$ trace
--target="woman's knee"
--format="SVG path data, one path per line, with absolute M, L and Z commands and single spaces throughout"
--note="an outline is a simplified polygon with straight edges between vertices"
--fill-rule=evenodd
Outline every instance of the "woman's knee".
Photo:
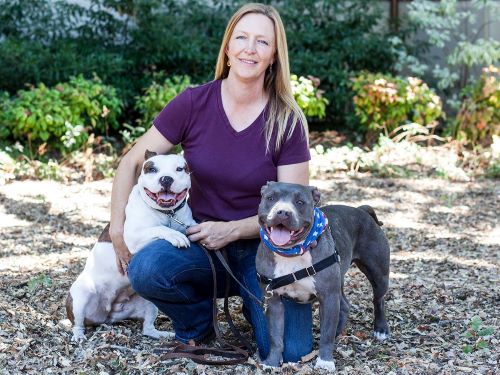
M 128 267 L 128 276 L 133 289 L 142 296 L 151 296 L 154 291 L 158 288 L 158 284 L 162 283 L 162 288 L 169 289 L 169 282 L 172 278 L 174 269 L 171 265 L 174 261 L 178 266 L 182 266 L 179 257 L 173 252 L 180 251 L 166 241 L 158 240 L 147 245 L 133 256 Z

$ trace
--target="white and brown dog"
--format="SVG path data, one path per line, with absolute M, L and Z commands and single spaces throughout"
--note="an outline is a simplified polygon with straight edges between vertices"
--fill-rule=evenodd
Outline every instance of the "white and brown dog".
M 153 152 L 146 151 L 141 174 L 129 197 L 126 209 L 126 219 L 124 225 L 124 240 L 132 255 L 150 242 L 157 239 L 165 239 L 180 248 L 189 246 L 189 241 L 185 234 L 186 228 L 195 224 L 190 208 L 186 203 L 188 191 L 191 186 L 190 176 L 185 159 L 179 155 L 158 155 Z M 143 319 L 143 334 L 154 338 L 173 337 L 173 333 L 155 329 L 154 324 L 158 311 L 157 307 L 134 292 L 126 275 L 119 274 L 114 251 L 109 235 L 109 224 L 104 230 L 88 257 L 83 271 L 72 285 L 66 303 L 67 314 L 73 325 L 73 341 L 84 340 L 85 325 L 109 324 L 126 319 Z

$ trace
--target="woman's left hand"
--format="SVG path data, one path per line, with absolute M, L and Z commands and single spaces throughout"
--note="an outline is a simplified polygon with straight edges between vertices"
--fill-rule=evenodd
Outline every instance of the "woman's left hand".
M 235 230 L 234 222 L 222 222 L 208 221 L 189 227 L 187 230 L 188 239 L 192 242 L 199 242 L 209 250 L 217 250 L 238 239 Z

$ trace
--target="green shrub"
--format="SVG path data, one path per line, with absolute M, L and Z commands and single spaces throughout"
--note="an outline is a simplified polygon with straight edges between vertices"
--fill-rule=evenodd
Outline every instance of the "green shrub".
M 466 88 L 465 93 L 466 95 L 456 119 L 453 134 L 455 138 L 474 144 L 484 142 L 491 143 L 492 137 L 500 135 L 500 70 L 495 67 L 491 66 L 483 69 L 483 73 L 476 83 Z
M 129 98 L 133 97 L 134 92 L 140 88 L 142 83 L 138 79 L 140 72 L 134 68 L 134 63 L 126 47 L 129 20 L 113 15 L 106 4 L 107 0 L 92 0 L 90 6 L 73 2 L 44 0 L 33 1 L 11 0 L 0 0 L 0 78 L 0 89 L 7 90 L 12 94 L 19 90 L 24 89 L 26 84 L 36 85 L 41 82 L 49 86 L 66 81 L 79 74 L 90 76 L 95 73 L 105 82 L 116 87 Z
M 234 11 L 245 2 L 238 0 L 167 0 L 131 1 L 90 0 L 86 6 L 71 2 L 42 0 L 34 2 L 15 0 L 0 0 L 0 90 L 6 90 L 13 94 L 27 83 L 35 85 L 43 81 L 49 87 L 81 73 L 89 77 L 94 71 L 105 83 L 116 87 L 125 102 L 127 115 L 132 113 L 134 99 L 147 84 L 148 75 L 162 70 L 172 75 L 189 75 L 195 83 L 211 80 L 225 25 Z M 369 0 L 344 0 L 319 2 L 311 0 L 281 2 L 271 1 L 279 10 L 286 26 L 292 71 L 303 76 L 310 74 L 320 78 L 331 108 L 326 114 L 326 120 L 343 126 L 351 109 L 349 77 L 352 72 L 365 69 L 375 71 L 391 71 L 395 53 L 387 47 L 388 34 L 381 25 L 380 5 Z
M 446 99 L 448 109 L 456 112 L 460 105 L 459 94 L 473 76 L 476 69 L 485 66 L 498 64 L 500 60 L 500 43 L 488 29 L 495 19 L 498 20 L 500 16 L 500 2 L 493 0 L 470 1 L 450 0 L 433 1 L 431 0 L 409 1 L 404 15 L 400 23 L 399 33 L 390 39 L 390 44 L 397 49 L 398 60 L 395 66 L 398 71 L 408 71 L 421 77 L 425 76 L 427 82 L 438 89 L 441 96 Z M 405 47 L 401 44 L 405 37 L 405 33 L 408 41 Z M 440 51 L 437 55 L 434 51 Z
M 306 76 L 310 74 L 319 78 L 329 104 L 326 119 L 330 126 L 343 127 L 347 126 L 354 127 L 350 120 L 353 109 L 351 101 L 352 95 L 349 79 L 354 73 L 365 70 L 383 72 L 391 72 L 396 56 L 394 51 L 388 48 L 389 32 L 382 21 L 386 21 L 380 2 L 368 0 L 346 0 L 326 1 L 303 0 L 271 3 L 276 5 L 283 19 L 286 31 L 289 50 L 291 69 L 295 74 Z
M 96 77 L 91 80 L 86 80 L 81 76 L 71 78 L 70 82 L 58 84 L 53 89 L 41 84 L 28 90 L 20 90 L 16 96 L 2 102 L 3 110 L 0 114 L 0 123 L 9 129 L 14 139 L 28 145 L 30 150 L 30 157 L 34 157 L 34 147 L 38 147 L 37 153 L 39 157 L 47 150 L 55 150 L 66 153 L 78 148 L 87 140 L 90 133 L 103 134 L 111 127 L 116 129 L 119 125 L 117 119 L 121 111 L 122 104 L 113 88 L 105 85 Z
M 368 73 L 364 72 L 352 80 L 352 87 L 355 94 L 353 100 L 355 108 L 355 112 L 362 130 L 365 131 L 370 130 L 378 132 L 383 131 L 387 135 L 405 123 L 416 123 L 426 126 L 435 126 L 438 119 L 443 115 L 441 99 L 424 82 L 417 78 L 410 77 L 406 78 L 394 77 L 389 75 Z
M 318 89 L 319 83 L 319 79 L 312 77 L 308 78 L 302 77 L 304 76 L 298 77 L 292 74 L 291 79 L 292 90 L 296 101 L 307 117 L 316 117 L 322 120 L 325 116 L 326 105 L 328 104 L 328 100 L 322 96 L 323 91 Z
M 0 113 L 4 113 L 7 109 L 7 108 L 9 101 L 9 94 L 6 92 L 0 92 Z M 1 120 L 1 116 L 0 119 L 0 140 L 5 139 L 10 135 L 10 131 L 6 124 L 4 124 Z
M 144 96 L 138 97 L 135 107 L 137 111 L 141 114 L 141 118 L 138 121 L 139 125 L 147 130 L 151 125 L 154 119 L 166 105 L 175 97 L 192 84 L 189 76 L 175 76 L 171 78 L 166 78 L 162 80 L 157 76 L 155 80 L 144 91 Z M 157 81 L 163 81 L 159 83 Z

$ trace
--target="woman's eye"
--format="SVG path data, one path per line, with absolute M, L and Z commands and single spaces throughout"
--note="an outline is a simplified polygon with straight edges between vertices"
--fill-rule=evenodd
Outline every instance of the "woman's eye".
M 261 44 L 268 46 L 269 44 L 267 41 L 263 40 L 261 40 L 257 41 Z
M 184 168 L 182 167 L 177 167 L 176 170 L 178 172 L 184 171 Z
M 237 36 L 236 39 L 245 39 L 245 36 L 241 35 L 239 36 Z

